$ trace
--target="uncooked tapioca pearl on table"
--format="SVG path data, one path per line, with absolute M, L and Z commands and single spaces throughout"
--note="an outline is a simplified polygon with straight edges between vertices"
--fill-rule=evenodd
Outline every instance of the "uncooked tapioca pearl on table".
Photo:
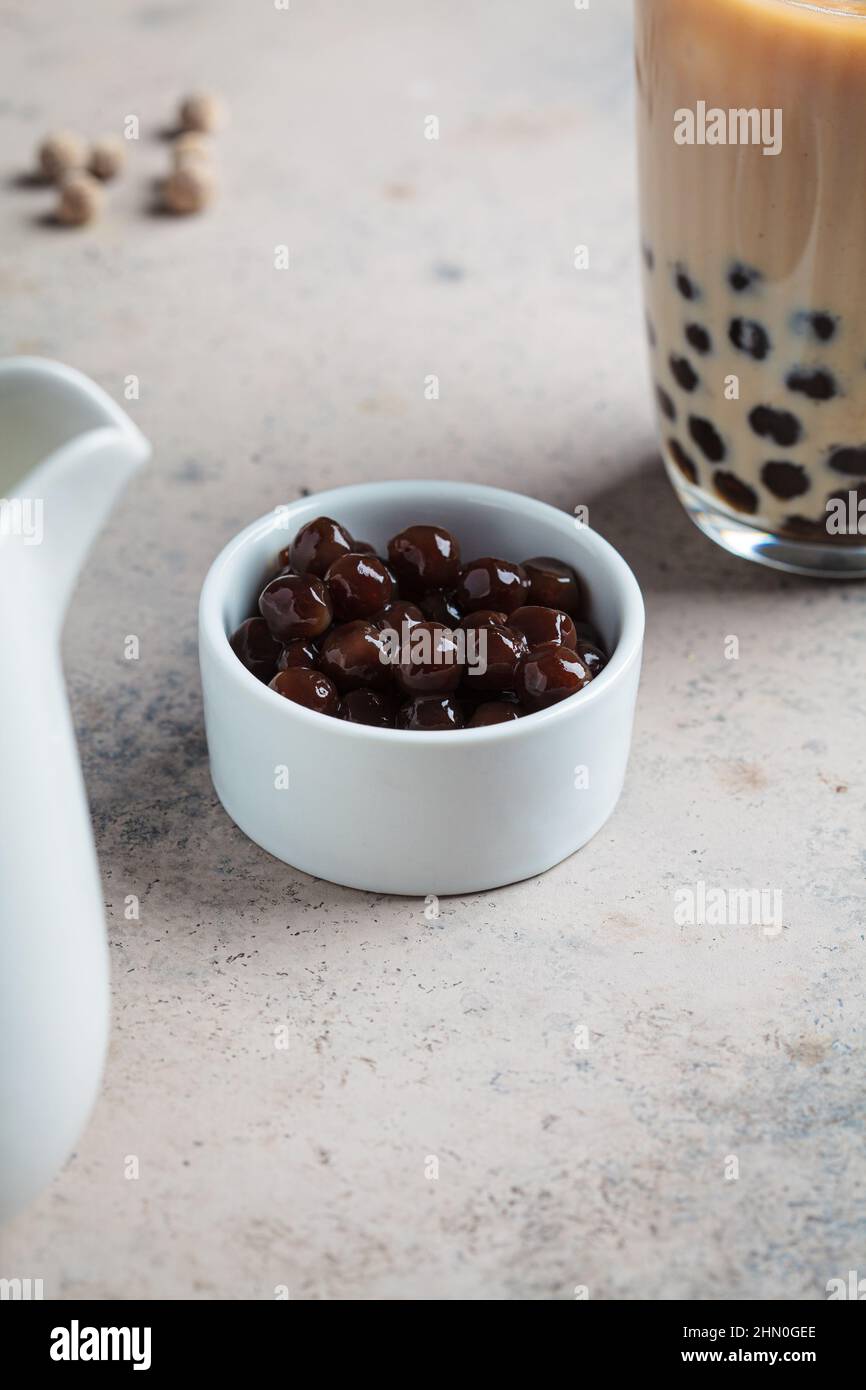
M 86 143 L 79 135 L 70 131 L 60 131 L 47 136 L 38 149 L 37 157 L 40 170 L 44 177 L 51 181 L 58 181 L 66 174 L 84 167 L 87 155 Z
M 215 194 L 216 184 L 211 171 L 201 163 L 184 162 L 165 179 L 162 189 L 163 203 L 167 210 L 180 215 L 193 214 L 204 210 L 211 202 Z
M 78 172 L 65 177 L 60 186 L 60 193 L 55 216 L 62 225 L 75 226 L 87 224 L 97 216 L 102 207 L 103 195 L 99 183 L 86 173 Z
M 88 169 L 91 174 L 103 181 L 108 181 L 116 177 L 122 170 L 125 163 L 126 153 L 123 140 L 116 136 L 106 135 L 94 141 L 89 154 Z
M 208 133 L 216 131 L 226 124 L 227 114 L 224 102 L 219 96 L 212 92 L 200 91 L 189 95 L 181 101 L 179 113 L 179 123 L 182 130 Z

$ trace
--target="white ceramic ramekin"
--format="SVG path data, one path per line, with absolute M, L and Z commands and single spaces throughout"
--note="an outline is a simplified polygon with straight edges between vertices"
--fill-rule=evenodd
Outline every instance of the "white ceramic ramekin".
M 251 839 L 278 858 L 314 876 L 362 890 L 410 895 L 445 895 L 489 889 L 539 874 L 584 845 L 611 815 L 621 791 L 629 749 L 643 642 L 644 608 L 637 582 L 623 559 L 608 543 L 561 511 L 522 495 L 474 484 L 432 481 L 364 483 L 305 497 L 252 523 L 223 549 L 202 586 L 199 618 L 200 658 L 211 772 L 216 791 L 229 816 Z M 231 650 L 227 636 L 251 613 L 275 556 L 302 525 L 319 515 L 333 516 L 382 552 L 389 536 L 414 523 L 439 523 L 456 533 L 465 557 L 492 554 L 519 561 L 534 555 L 554 555 L 582 574 L 592 598 L 591 616 L 612 655 L 607 667 L 583 691 L 553 707 L 514 722 L 472 730 L 424 733 L 371 728 L 320 715 L 288 701 L 251 675 Z

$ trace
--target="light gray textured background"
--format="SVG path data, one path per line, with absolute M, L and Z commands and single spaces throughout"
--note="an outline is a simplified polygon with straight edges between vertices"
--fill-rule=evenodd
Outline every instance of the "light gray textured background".
M 44 353 L 81 367 L 119 398 L 128 373 L 142 382 L 131 412 L 155 445 L 153 465 L 129 490 L 93 554 L 70 611 L 64 649 L 104 875 L 113 964 L 114 1031 L 105 1087 L 90 1128 L 55 1186 L 2 1234 L 2 1274 L 44 1278 L 46 1297 L 270 1297 L 281 1283 L 297 1298 L 569 1299 L 580 1283 L 596 1298 L 823 1298 L 827 1279 L 866 1267 L 863 1212 L 864 684 L 866 589 L 788 580 L 722 555 L 681 514 L 655 457 L 638 296 L 629 7 L 625 0 L 595 0 L 584 14 L 566 0 L 293 1 L 287 14 L 265 1 L 6 3 L 0 9 L 1 351 Z M 308 879 L 250 845 L 219 808 L 207 775 L 195 649 L 196 596 L 208 563 L 236 528 L 303 489 L 403 475 L 471 478 L 530 492 L 569 510 L 579 502 L 634 567 L 648 602 L 648 642 L 630 774 L 618 812 L 590 846 L 543 878 L 493 893 L 443 901 L 440 919 L 427 922 L 421 901 L 378 899 Z M 67 233 L 40 224 L 51 195 L 14 184 L 40 134 L 55 126 L 115 129 L 129 112 L 141 116 L 142 136 L 98 226 Z M 234 119 L 218 143 L 223 192 L 212 213 L 196 221 L 151 216 L 151 182 L 168 160 L 158 132 L 187 88 L 223 91 Z M 781 888 L 786 929 L 677 927 L 673 893 L 700 880 L 726 888 Z M 125 634 L 141 636 L 141 661 L 122 660 Z M 572 269 L 574 244 L 589 244 L 591 270 Z M 290 245 L 291 271 L 273 270 L 275 244 Z M 141 896 L 141 923 L 123 920 L 128 893 Z M 441 400 L 423 399 L 426 374 L 440 375 Z M 442 122 L 438 143 L 422 134 L 429 113 Z M 574 1049 L 576 1024 L 590 1028 L 589 1050 Z M 724 1181 L 727 1156 L 739 1158 L 740 1180 Z M 727 635 L 739 637 L 740 659 L 724 659 Z M 127 1154 L 140 1160 L 139 1180 L 124 1179 Z M 439 1181 L 424 1178 L 427 1155 L 439 1158 Z M 289 1027 L 288 1050 L 273 1047 L 278 1025 Z

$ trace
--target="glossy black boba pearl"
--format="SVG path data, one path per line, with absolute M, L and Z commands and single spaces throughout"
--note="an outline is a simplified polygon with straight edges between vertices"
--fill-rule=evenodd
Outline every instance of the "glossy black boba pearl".
M 769 335 L 760 323 L 738 317 L 731 320 L 729 327 L 729 337 L 732 344 L 739 350 L 757 360 L 764 360 L 769 353 L 771 345 Z
M 375 556 L 348 553 L 336 560 L 328 569 L 325 581 L 331 596 L 335 619 L 339 622 L 347 622 L 358 619 L 371 617 L 393 598 L 393 581 L 384 563 Z
M 367 555 L 377 555 L 375 547 L 371 544 L 367 542 L 358 540 L 353 538 L 352 543 L 352 553 Z
M 718 470 L 713 474 L 713 485 L 719 496 L 733 509 L 744 513 L 753 514 L 757 511 L 758 499 L 756 492 L 733 472 Z
M 845 446 L 836 449 L 832 452 L 828 460 L 829 466 L 838 472 L 850 477 L 861 477 L 866 476 L 866 446 Z
M 493 624 L 486 624 L 473 629 L 468 622 L 464 629 L 466 636 L 466 662 L 465 679 L 466 689 L 472 691 L 499 691 L 513 688 L 517 666 L 526 648 L 522 635 L 504 626 Z
M 460 629 L 508 625 L 508 615 L 501 610 L 487 609 L 480 609 L 460 619 L 456 626 Z
M 802 427 L 797 417 L 790 412 L 773 408 L 765 405 L 761 405 L 754 408 L 748 416 L 751 429 L 759 436 L 769 438 L 782 447 L 790 447 L 797 443 L 802 433 Z
M 259 598 L 259 609 L 273 636 L 283 643 L 296 638 L 314 638 L 326 631 L 332 621 L 333 611 L 330 595 L 323 582 L 312 574 L 279 576 L 266 586 Z
M 528 649 L 548 644 L 559 645 L 574 649 L 577 633 L 574 622 L 570 616 L 564 611 L 537 605 L 526 605 L 511 614 L 508 621 L 510 627 L 523 633 Z
M 802 495 L 810 489 L 809 478 L 804 466 L 786 461 L 768 461 L 763 466 L 761 472 L 761 480 L 770 492 L 779 499 L 786 500 Z
M 726 451 L 724 442 L 712 422 L 702 417 L 690 416 L 688 423 L 689 434 L 708 460 L 712 462 L 719 462 L 724 458 Z
M 753 268 L 740 263 L 736 263 L 730 267 L 728 275 L 728 282 L 731 288 L 737 293 L 742 293 L 756 286 L 763 278 L 761 272 Z
M 673 422 L 676 418 L 676 408 L 674 402 L 668 392 L 659 385 L 656 385 L 656 396 L 659 408 L 664 416 L 669 420 Z
M 466 724 L 467 728 L 487 727 L 501 723 L 512 722 L 520 718 L 521 714 L 520 708 L 515 704 L 502 701 L 490 701 L 479 704 Z
M 396 717 L 396 728 L 418 731 L 444 731 L 460 729 L 464 727 L 463 713 L 458 703 L 447 696 L 426 695 L 415 697 L 401 706 Z
M 495 608 L 509 613 L 526 602 L 529 594 L 530 581 L 525 569 L 520 565 L 493 557 L 482 557 L 471 562 L 464 567 L 454 593 L 456 603 L 465 615 L 479 609 Z
M 608 659 L 598 642 L 594 642 L 578 637 L 575 642 L 574 649 L 579 659 L 589 672 L 590 676 L 594 678 L 605 666 Z
M 669 359 L 669 364 L 672 375 L 680 387 L 687 392 L 692 392 L 697 387 L 700 379 L 686 358 L 676 356 L 672 354 Z
M 452 591 L 442 590 L 435 590 L 421 596 L 417 601 L 425 620 L 441 623 L 451 628 L 459 622 L 461 615 L 461 609 L 456 602 Z
M 363 687 L 382 691 L 391 685 L 391 670 L 379 628 L 363 620 L 355 620 L 331 629 L 320 646 L 317 665 L 334 683 L 341 695 Z
M 407 641 L 401 643 L 398 660 L 393 668 L 396 684 L 405 693 L 411 695 L 437 695 L 451 693 L 459 685 L 463 671 L 459 648 L 451 629 L 439 623 L 426 621 L 411 628 Z
M 558 608 L 576 618 L 581 612 L 583 600 L 581 583 L 574 570 L 566 564 L 551 556 L 536 556 L 523 561 L 523 568 L 529 579 L 529 593 L 524 603 Z
M 298 573 L 311 573 L 320 578 L 324 577 L 330 567 L 339 556 L 352 552 L 353 540 L 347 529 L 329 517 L 319 517 L 308 523 L 299 530 L 289 550 L 289 561 Z
M 516 682 L 517 693 L 524 707 L 531 711 L 538 711 L 563 700 L 582 689 L 592 678 L 589 669 L 580 659 L 576 652 L 563 647 L 547 647 L 530 651 L 522 658 L 518 668 Z
M 686 339 L 692 348 L 704 356 L 712 350 L 712 340 L 710 334 L 703 326 L 695 323 L 689 323 L 685 330 Z
M 404 626 L 412 627 L 424 621 L 424 614 L 417 605 L 408 601 L 398 599 L 388 603 L 369 620 L 381 631 L 394 631 L 401 633 Z
M 786 378 L 786 384 L 789 390 L 802 394 L 815 401 L 826 401 L 837 395 L 838 389 L 833 376 L 826 370 L 818 369 L 794 368 Z
M 795 332 L 811 338 L 820 342 L 828 342 L 834 338 L 838 325 L 838 318 L 825 311 L 798 311 L 793 318 L 792 326 Z
M 450 589 L 458 580 L 460 569 L 460 547 L 454 536 L 442 527 L 431 525 L 414 525 L 403 530 L 388 542 L 388 558 L 401 586 L 402 591 L 410 595 L 418 595 L 434 590 Z
M 336 688 L 331 680 L 321 672 L 307 668 L 294 667 L 277 673 L 271 681 L 269 687 L 282 696 L 309 709 L 328 715 L 336 715 L 339 705 L 339 697 Z
M 284 670 L 293 667 L 315 667 L 317 663 L 317 654 L 316 649 L 312 642 L 301 639 L 294 639 L 283 645 L 277 664 L 277 670 Z
M 365 689 L 357 689 L 346 694 L 341 701 L 339 709 L 339 717 L 345 721 L 376 727 L 394 727 L 398 704 L 392 695 Z
M 270 630 L 262 617 L 254 617 L 246 620 L 238 627 L 229 640 L 233 650 L 245 667 L 258 679 L 264 682 L 270 681 L 276 671 L 278 662 L 282 649 L 280 642 L 272 636 Z
M 696 465 L 676 438 L 670 437 L 667 442 L 670 454 L 675 464 L 691 484 L 697 483 L 698 475 Z
M 691 301 L 699 297 L 699 291 L 697 287 L 683 267 L 678 266 L 675 271 L 674 283 L 679 293 L 686 299 Z

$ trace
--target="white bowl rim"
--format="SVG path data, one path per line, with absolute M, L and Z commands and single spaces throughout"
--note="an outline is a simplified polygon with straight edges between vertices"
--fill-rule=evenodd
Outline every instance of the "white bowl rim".
M 340 505 L 358 497 L 400 491 L 410 504 L 413 491 L 435 501 L 436 494 L 471 505 L 487 501 L 532 515 L 556 528 L 578 548 L 593 550 L 616 585 L 623 628 L 613 655 L 600 673 L 582 690 L 552 706 L 519 719 L 473 729 L 447 731 L 420 731 L 379 728 L 328 716 L 334 736 L 383 742 L 391 747 L 408 740 L 413 749 L 426 745 L 442 748 L 444 732 L 459 736 L 459 747 L 530 736 L 531 732 L 578 715 L 590 702 L 600 700 L 623 678 L 640 655 L 646 615 L 642 595 L 634 574 L 618 551 L 588 526 L 577 527 L 571 514 L 532 497 L 483 484 L 444 480 L 400 479 L 352 484 L 296 498 L 259 517 L 228 541 L 213 561 L 204 581 L 199 604 L 200 632 L 234 683 L 241 683 L 248 698 L 281 703 L 288 720 L 298 720 L 301 731 L 311 720 L 321 732 L 323 715 L 284 698 L 247 670 L 232 649 L 220 614 L 234 557 L 259 536 L 276 528 L 278 518 L 313 503 L 322 515 L 339 515 Z M 579 559 L 573 561 L 579 571 Z

